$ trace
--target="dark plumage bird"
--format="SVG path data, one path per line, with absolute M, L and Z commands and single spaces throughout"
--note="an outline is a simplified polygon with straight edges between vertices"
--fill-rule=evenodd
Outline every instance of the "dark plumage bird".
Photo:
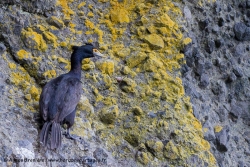
M 44 122 L 45 122 L 40 133 L 40 142 L 46 147 L 50 149 L 55 149 L 61 147 L 61 124 L 67 124 L 67 130 L 66 137 L 73 139 L 68 130 L 73 126 L 76 111 L 76 107 L 80 99 L 82 89 L 80 80 L 81 76 L 81 63 L 84 58 L 90 58 L 96 56 L 102 56 L 93 46 L 92 44 L 87 44 L 80 47 L 76 46 L 73 46 L 73 52 L 71 56 L 71 69 L 69 72 L 49 81 L 44 87 L 40 96 L 39 106 L 40 110 L 40 114 Z

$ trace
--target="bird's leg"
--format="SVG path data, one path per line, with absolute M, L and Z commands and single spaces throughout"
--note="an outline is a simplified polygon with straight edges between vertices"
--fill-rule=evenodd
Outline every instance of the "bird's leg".
M 68 127 L 67 130 L 64 134 L 67 139 L 72 139 L 73 140 L 74 139 L 70 133 L 70 129 Z
M 65 135 L 66 138 L 69 139 L 77 141 L 80 141 L 81 139 L 81 137 L 74 135 L 74 136 L 70 134 L 70 128 L 67 128 L 67 132 L 66 132 L 62 135 Z

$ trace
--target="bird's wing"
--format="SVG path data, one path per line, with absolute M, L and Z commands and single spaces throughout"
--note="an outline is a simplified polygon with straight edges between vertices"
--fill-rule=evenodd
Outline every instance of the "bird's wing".
M 81 83 L 79 79 L 70 77 L 70 78 L 65 79 L 58 87 L 58 89 L 57 89 L 54 101 L 56 106 L 57 114 L 58 114 L 56 119 L 57 119 L 58 122 L 62 122 L 64 118 L 72 112 L 76 107 L 80 99 L 81 94 L 82 90 L 81 87 Z
M 53 79 L 46 84 L 43 88 L 42 92 L 40 96 L 39 103 L 39 108 L 40 114 L 45 122 L 46 120 L 47 122 L 49 111 L 49 106 L 51 102 L 55 97 L 55 93 L 57 89 L 58 85 L 59 85 L 63 78 L 63 75 L 62 75 L 57 78 Z
M 42 92 L 40 96 L 39 103 L 39 108 L 40 114 L 45 122 L 46 120 L 47 122 L 48 114 L 48 108 L 50 100 L 54 93 L 54 89 L 53 82 L 48 82 L 43 88 Z M 51 81 L 53 81 L 52 79 Z

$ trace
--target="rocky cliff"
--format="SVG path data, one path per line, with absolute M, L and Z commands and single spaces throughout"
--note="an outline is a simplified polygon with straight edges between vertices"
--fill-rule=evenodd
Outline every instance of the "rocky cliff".
M 129 166 L 167 167 L 174 166 L 233 166 L 250 166 L 249 158 L 250 154 L 250 134 L 249 77 L 250 63 L 248 59 L 250 34 L 249 15 L 250 1 L 196 0 L 159 0 L 94 0 L 88 1 L 74 0 L 47 0 L 43 1 L 11 0 L 1 0 L 0 5 L 0 52 L 1 56 L 0 87 L 1 92 L 0 105 L 1 166 L 108 166 L 112 167 Z M 63 138 L 62 147 L 58 150 L 45 150 L 38 141 L 38 137 L 41 127 L 37 120 L 39 95 L 44 84 L 53 78 L 67 72 L 70 66 L 71 45 L 82 45 L 87 42 L 92 42 L 107 57 L 102 59 L 87 59 L 83 61 L 82 70 L 82 86 L 83 92 L 77 111 L 75 122 L 71 133 L 80 137 L 78 141 L 74 141 Z

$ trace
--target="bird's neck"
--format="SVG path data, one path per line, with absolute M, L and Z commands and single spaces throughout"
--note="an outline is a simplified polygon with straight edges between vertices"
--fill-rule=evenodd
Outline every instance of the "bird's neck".
M 80 80 L 81 76 L 81 70 L 82 62 L 81 64 L 82 60 L 81 59 L 77 57 L 73 57 L 72 59 L 71 57 L 71 68 L 70 73 L 72 73 L 78 77 Z

